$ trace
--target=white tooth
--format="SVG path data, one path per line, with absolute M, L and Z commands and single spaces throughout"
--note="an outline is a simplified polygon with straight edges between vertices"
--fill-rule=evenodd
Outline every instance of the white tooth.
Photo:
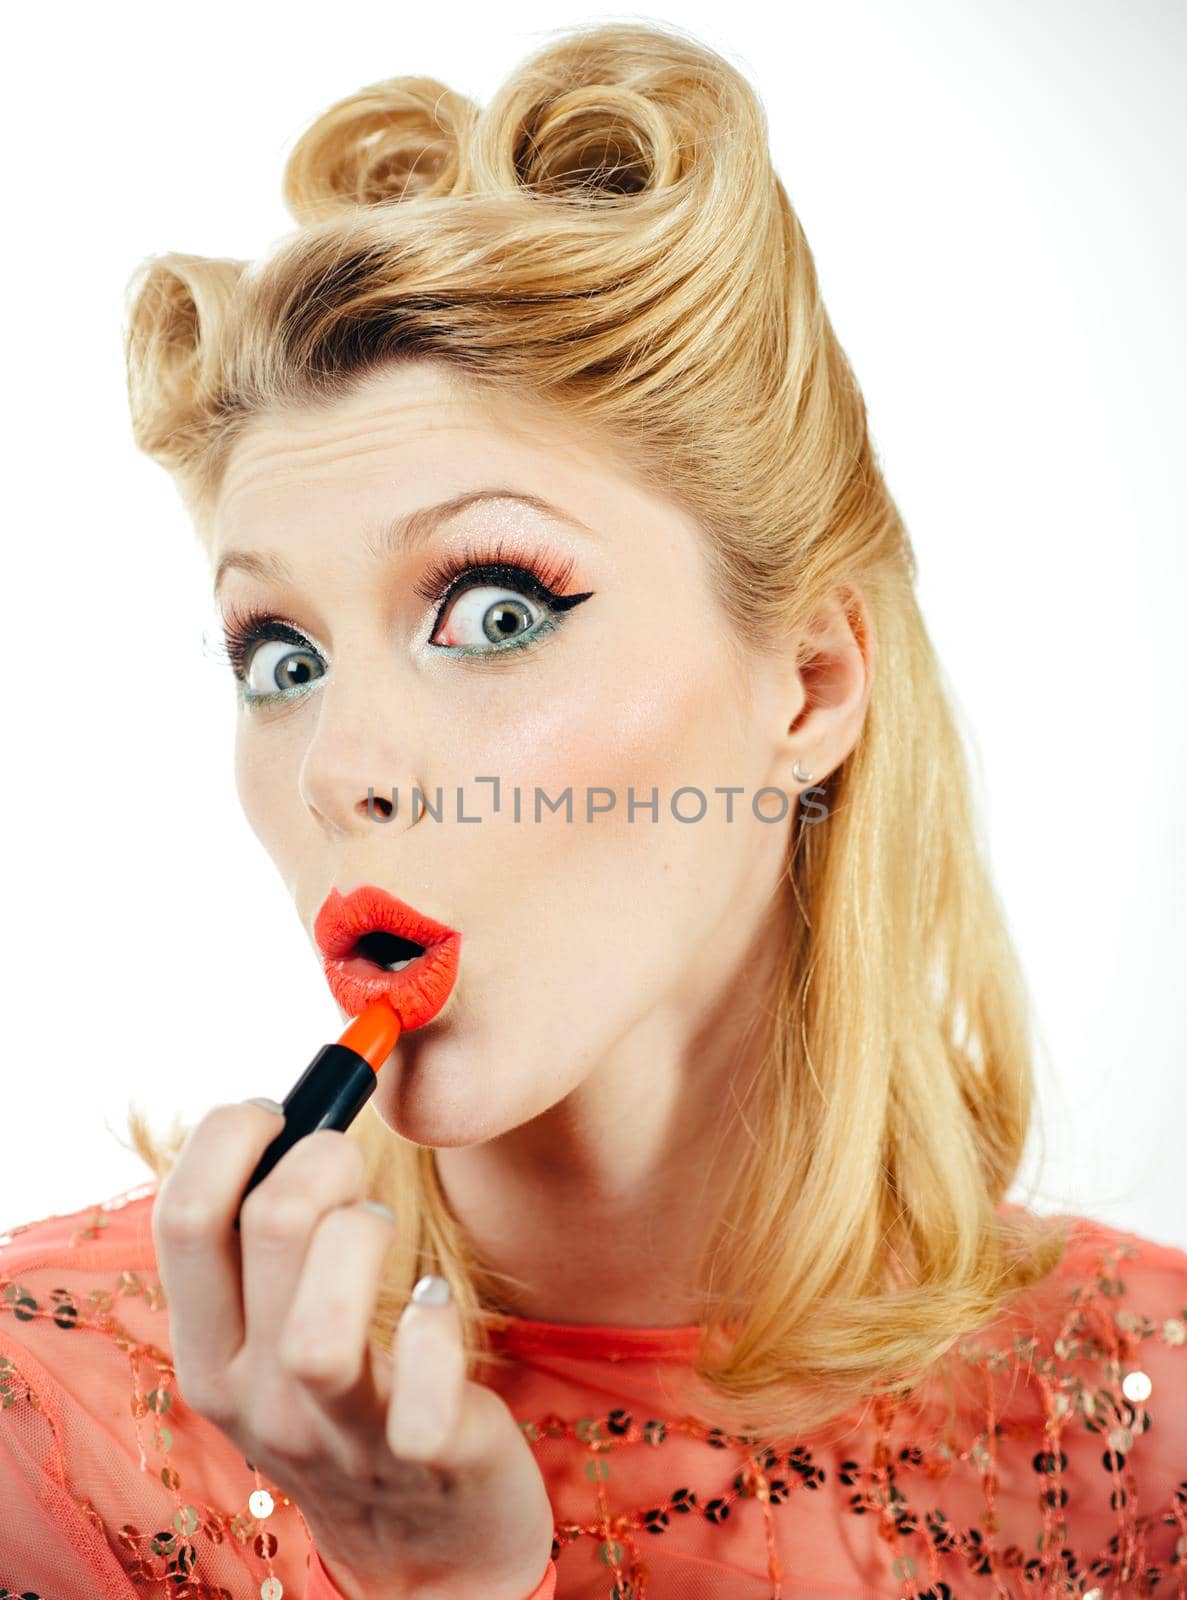
M 386 970 L 392 972 L 396 972 L 400 971 L 416 958 L 406 958 L 406 959 L 396 962 L 387 965 Z

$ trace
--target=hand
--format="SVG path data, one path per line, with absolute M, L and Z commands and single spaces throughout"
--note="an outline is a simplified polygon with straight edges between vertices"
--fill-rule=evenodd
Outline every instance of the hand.
M 180 1394 L 300 1507 L 328 1573 L 349 1600 L 444 1600 L 481 1593 L 485 1600 L 524 1600 L 544 1575 L 554 1538 L 552 1509 L 533 1452 L 503 1399 L 489 1388 L 466 1379 L 456 1306 L 412 1303 L 404 1310 L 390 1356 L 368 1337 L 381 1267 L 395 1224 L 357 1203 L 365 1198 L 363 1152 L 338 1130 L 320 1129 L 297 1142 L 243 1202 L 238 1235 L 232 1221 L 256 1161 L 279 1130 L 276 1114 L 247 1102 L 216 1106 L 196 1125 L 156 1197 L 151 1217 L 160 1275 L 169 1308 L 174 1371 Z

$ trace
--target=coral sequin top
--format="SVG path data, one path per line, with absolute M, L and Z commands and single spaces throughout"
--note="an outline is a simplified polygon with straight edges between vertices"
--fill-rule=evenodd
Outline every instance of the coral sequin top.
M 929 1398 L 926 1386 L 877 1399 L 845 1423 L 775 1449 L 701 1424 L 670 1406 L 664 1377 L 695 1354 L 698 1329 L 579 1326 L 492 1315 L 492 1343 L 513 1358 L 496 1384 L 532 1444 L 554 1507 L 553 1554 L 530 1600 L 742 1600 L 911 1597 L 1187 1595 L 1187 1252 L 1075 1216 L 1070 1246 L 1058 1269 L 953 1352 L 958 1381 Z M 298 1508 L 177 1392 L 169 1351 L 168 1310 L 156 1273 L 151 1214 L 155 1183 L 83 1210 L 14 1227 L 0 1235 L 0 1597 L 88 1600 L 172 1595 L 247 1600 L 341 1600 Z

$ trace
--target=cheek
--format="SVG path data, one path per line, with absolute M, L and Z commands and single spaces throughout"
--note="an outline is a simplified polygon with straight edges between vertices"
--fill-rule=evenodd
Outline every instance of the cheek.
M 246 736 L 241 723 L 236 735 L 234 749 L 234 772 L 236 789 L 241 809 L 257 837 L 262 837 L 259 824 L 268 814 L 266 787 L 266 768 L 257 758 L 251 738 Z
M 470 828 L 474 883 L 482 885 L 472 902 L 475 933 L 472 987 L 476 1015 L 507 1001 L 530 1008 L 539 1060 L 572 1062 L 574 1018 L 589 1050 L 655 1005 L 660 995 L 684 994 L 690 972 L 710 984 L 718 966 L 717 945 L 757 836 L 736 822 L 728 826 L 718 785 L 754 785 L 745 743 L 749 728 L 736 683 L 723 659 L 704 653 L 664 672 L 653 658 L 557 686 L 527 712 L 521 702 L 490 722 L 484 735 L 482 772 L 496 773 L 521 790 L 521 822 L 512 820 L 513 796 L 505 791 L 492 831 Z M 673 817 L 671 795 L 685 785 L 705 794 L 704 815 L 694 822 Z M 537 787 L 554 803 L 571 790 L 571 821 L 565 806 L 534 808 Z M 675 802 L 681 817 L 697 817 L 702 801 L 690 793 Z M 596 813 L 587 821 L 587 795 L 595 789 L 610 792 L 592 795 Z M 656 789 L 656 815 L 646 806 Z
M 236 789 L 241 808 L 255 835 L 275 859 L 283 842 L 295 783 L 291 768 L 282 751 L 271 740 L 266 751 L 257 733 L 244 722 L 241 714 L 234 745 L 234 773 Z
M 728 899 L 750 837 L 742 827 L 725 824 L 725 799 L 713 791 L 720 785 L 755 786 L 746 744 L 750 726 L 738 682 L 723 651 L 684 649 L 674 670 L 674 653 L 658 646 L 618 653 L 613 671 L 586 670 L 550 680 L 548 693 L 487 709 L 473 772 L 500 773 L 504 786 L 494 857 L 518 883 L 533 885 L 535 924 L 547 944 L 550 964 L 612 974 L 616 985 L 627 984 L 621 949 L 633 948 L 640 983 L 655 976 L 656 965 L 681 962 Z M 672 815 L 672 795 L 686 785 L 703 793 L 680 795 L 675 804 L 683 822 Z M 511 786 L 520 787 L 520 823 L 514 822 Z M 537 821 L 536 789 L 556 806 L 555 812 L 541 799 Z M 654 787 L 657 801 L 655 816 L 647 805 Z M 574 903 L 584 908 L 580 920 L 571 916 Z M 571 790 L 571 807 L 557 803 Z M 608 935 L 591 942 L 591 928 Z
M 661 825 L 669 796 L 681 785 L 700 786 L 713 806 L 713 785 L 749 782 L 745 749 L 747 725 L 736 680 L 723 653 L 688 648 L 683 652 L 642 650 L 630 656 L 617 653 L 611 670 L 574 671 L 527 704 L 519 693 L 503 707 L 487 707 L 482 727 L 474 730 L 476 757 L 488 764 L 474 771 L 500 772 L 506 782 L 522 785 L 525 805 L 535 784 L 554 797 L 572 785 L 574 812 L 584 814 L 587 789 L 610 789 L 616 797 L 613 815 L 625 812 L 631 787 L 637 800 L 648 798 L 654 785 L 659 791 Z M 609 804 L 607 796 L 598 795 L 595 804 Z M 695 797 L 689 797 L 689 809 L 696 810 Z

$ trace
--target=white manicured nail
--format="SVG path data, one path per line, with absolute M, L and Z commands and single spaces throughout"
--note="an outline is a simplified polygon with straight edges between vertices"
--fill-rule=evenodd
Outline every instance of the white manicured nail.
M 440 1276 L 426 1275 L 419 1280 L 412 1291 L 412 1301 L 419 1305 L 441 1306 L 447 1304 L 451 1297 L 450 1285 L 446 1279 Z
M 243 1102 L 252 1104 L 282 1116 L 285 1115 L 283 1106 L 274 1100 L 266 1097 L 253 1097 Z

